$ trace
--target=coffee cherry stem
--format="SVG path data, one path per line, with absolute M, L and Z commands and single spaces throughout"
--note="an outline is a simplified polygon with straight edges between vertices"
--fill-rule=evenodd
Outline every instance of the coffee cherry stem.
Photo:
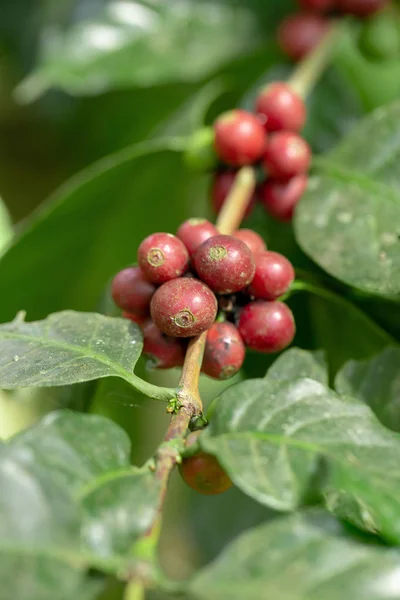
M 296 93 L 304 99 L 310 94 L 319 79 L 331 61 L 333 56 L 335 47 L 338 42 L 338 38 L 343 28 L 342 21 L 332 21 L 332 25 L 321 41 L 298 65 L 293 74 L 289 79 L 287 83 Z

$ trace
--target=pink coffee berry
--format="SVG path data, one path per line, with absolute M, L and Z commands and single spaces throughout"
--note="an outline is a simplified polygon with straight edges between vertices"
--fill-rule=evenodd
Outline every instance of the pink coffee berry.
M 237 171 L 222 171 L 215 174 L 211 190 L 211 200 L 214 211 L 218 215 L 231 189 L 237 174 Z M 248 205 L 245 213 L 245 217 L 250 216 L 256 202 L 256 195 L 254 194 Z
M 213 223 L 205 219 L 197 218 L 192 218 L 182 223 L 177 232 L 177 236 L 185 245 L 190 255 L 192 255 L 203 242 L 212 237 L 218 234 L 218 231 Z
M 309 146 L 305 140 L 295 133 L 283 131 L 274 133 L 270 137 L 265 153 L 263 164 L 269 176 L 276 179 L 287 179 L 299 174 L 307 171 L 310 165 L 311 157 L 311 151 Z
M 154 284 L 161 284 L 174 278 L 179 277 L 185 273 L 189 266 L 189 255 L 187 249 L 180 239 L 173 235 L 168 233 L 154 233 L 143 240 L 138 249 L 138 263 L 146 277 Z
M 174 337 L 190 337 L 198 335 L 209 328 L 215 320 L 217 312 L 217 300 L 212 291 L 203 283 L 197 279 L 184 277 L 165 282 L 155 293 L 150 304 L 151 316 L 155 324 L 164 334 Z
M 122 270 L 116 274 L 112 282 L 111 289 L 111 293 L 114 301 L 117 306 L 130 313 L 140 315 L 144 315 L 149 314 L 149 310 L 150 302 L 156 288 L 144 275 L 143 271 L 138 267 L 129 267 Z
M 284 303 L 277 301 L 271 301 L 257 300 L 246 305 L 241 312 L 238 326 L 239 332 L 246 346 L 251 349 L 265 353 L 273 353 L 281 351 L 291 343 L 295 334 L 295 323 L 293 315 L 289 307 Z
M 197 250 L 193 258 L 195 268 L 200 279 L 206 283 L 214 292 L 221 294 L 229 294 L 242 289 L 248 285 L 252 280 L 255 272 L 255 263 L 253 254 L 246 244 L 240 240 L 228 235 L 217 235 L 203 243 Z
M 142 326 L 143 334 L 143 352 L 152 359 L 153 367 L 160 369 L 167 369 L 182 366 L 185 358 L 185 346 L 183 340 L 165 335 L 159 330 L 151 319 L 147 319 Z
M 382 9 L 386 5 L 389 3 L 389 0 L 336 0 L 338 9 L 345 13 L 354 15 L 360 17 L 366 17 L 371 15 Z
M 308 181 L 308 177 L 304 174 L 300 174 L 287 180 L 283 180 L 267 179 L 265 183 L 260 187 L 259 193 L 261 202 L 267 212 L 277 219 L 283 222 L 287 222 L 291 221 L 296 206 L 306 189 Z
M 278 29 L 278 42 L 282 50 L 292 59 L 297 60 L 303 57 L 316 47 L 330 28 L 330 22 L 321 15 L 310 12 L 292 14 L 282 22 Z
M 229 165 L 236 166 L 241 166 L 254 163 L 261 158 L 265 144 L 265 133 L 262 125 L 255 115 L 243 110 L 233 110 L 221 115 L 214 123 L 215 141 L 215 149 L 220 159 Z
M 233 233 L 233 235 L 235 238 L 240 240 L 245 243 L 252 252 L 254 256 L 255 255 L 266 250 L 267 246 L 261 236 L 254 231 L 250 229 L 240 229 Z
M 258 254 L 255 258 L 256 268 L 254 278 L 248 289 L 249 293 L 257 299 L 274 300 L 287 292 L 294 279 L 295 275 L 294 269 L 291 263 L 286 257 L 279 253 L 270 251 L 266 251 Z
M 260 93 L 257 98 L 255 108 L 258 115 L 264 124 L 266 130 L 270 132 L 286 130 L 295 132 L 301 130 L 304 125 L 306 118 L 306 108 L 304 102 L 301 97 L 284 82 L 274 82 L 265 87 Z
M 243 364 L 245 356 L 245 347 L 237 328 L 231 322 L 216 322 L 208 329 L 202 368 L 202 372 L 211 377 L 216 379 L 223 380 L 228 379 L 233 376 L 239 371 Z
M 320 12 L 326 12 L 335 8 L 335 3 L 336 5 L 337 0 L 298 0 L 299 6 L 305 10 Z

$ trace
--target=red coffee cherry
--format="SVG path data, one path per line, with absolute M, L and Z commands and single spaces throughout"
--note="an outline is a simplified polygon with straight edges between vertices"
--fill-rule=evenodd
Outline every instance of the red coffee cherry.
M 335 3 L 336 5 L 337 0 L 297 0 L 302 9 L 319 12 L 327 12 L 335 8 Z
M 265 144 L 265 133 L 262 125 L 255 115 L 243 110 L 234 110 L 223 114 L 214 122 L 215 140 L 215 149 L 220 159 L 227 164 L 235 166 L 241 166 L 253 163 L 261 158 Z
M 155 293 L 150 304 L 151 316 L 155 324 L 164 334 L 174 337 L 190 337 L 198 335 L 207 330 L 215 320 L 217 312 L 217 300 L 212 291 L 202 282 L 193 278 L 182 277 L 165 283 Z
M 267 251 L 258 254 L 255 258 L 256 262 L 256 270 L 253 280 L 248 289 L 249 293 L 257 299 L 274 300 L 287 292 L 295 277 L 294 269 L 291 263 L 286 257 L 281 254 L 276 252 Z
M 216 379 L 223 380 L 229 379 L 239 371 L 243 364 L 245 356 L 245 346 L 236 327 L 231 322 L 215 322 L 208 331 L 202 367 L 202 372 L 211 377 Z
M 153 283 L 157 284 L 161 284 L 182 275 L 187 271 L 189 264 L 189 254 L 184 244 L 174 235 L 167 233 L 154 233 L 143 240 L 138 249 L 138 263 L 146 277 Z
M 301 130 L 304 125 L 306 118 L 306 108 L 302 98 L 284 82 L 274 82 L 265 87 L 260 93 L 257 98 L 255 108 L 258 115 L 264 124 L 266 130 L 270 132 L 286 130 L 295 132 Z
M 126 319 L 130 320 L 138 325 L 142 328 L 143 324 L 147 321 L 148 318 L 147 315 L 139 315 L 127 312 L 128 311 L 123 311 L 121 316 Z
M 204 242 L 197 250 L 193 258 L 195 268 L 199 277 L 215 292 L 221 294 L 229 294 L 242 289 L 248 285 L 252 280 L 255 270 L 255 263 L 253 254 L 245 243 L 240 240 L 228 235 L 218 235 Z
M 361 17 L 366 17 L 371 15 L 380 10 L 389 3 L 389 0 L 336 0 L 338 9 L 345 13 L 346 13 Z
M 213 208 L 215 213 L 218 215 L 231 189 L 237 173 L 236 171 L 221 171 L 214 176 L 211 191 L 211 199 Z M 255 193 L 249 203 L 245 213 L 245 217 L 249 217 L 253 210 L 256 200 L 256 196 Z
M 177 236 L 185 245 L 190 255 L 192 255 L 199 246 L 205 241 L 211 237 L 218 235 L 218 231 L 213 223 L 205 219 L 197 218 L 192 218 L 182 223 L 177 232 Z
M 143 340 L 143 352 L 152 359 L 154 367 L 160 369 L 167 369 L 182 366 L 185 358 L 185 345 L 183 340 L 165 335 L 159 330 L 151 319 L 145 321 L 142 327 L 144 339 Z
M 279 220 L 283 222 L 287 222 L 291 221 L 296 206 L 306 189 L 308 181 L 308 176 L 301 174 L 286 180 L 281 180 L 269 179 L 260 187 L 260 199 L 266 211 Z
M 283 131 L 272 134 L 270 138 L 265 152 L 263 164 L 269 176 L 276 179 L 287 179 L 299 174 L 307 171 L 310 165 L 311 157 L 311 151 L 309 146 L 305 140 L 295 133 Z
M 187 458 L 183 458 L 182 462 L 179 466 L 180 474 L 187 485 L 197 492 L 204 495 L 214 495 L 222 493 L 228 490 L 232 486 L 232 482 L 215 457 L 204 452 L 199 453 Z M 189 434 L 186 442 L 188 447 L 194 444 L 197 440 L 201 432 L 196 431 Z
M 241 312 L 238 327 L 240 333 L 246 346 L 251 349 L 265 353 L 273 353 L 281 351 L 291 343 L 295 334 L 295 323 L 293 315 L 289 307 L 284 303 L 277 301 L 271 301 L 257 300 L 245 306 Z
M 233 233 L 233 235 L 235 238 L 240 240 L 245 243 L 252 252 L 254 256 L 255 255 L 266 250 L 267 246 L 261 236 L 254 231 L 250 229 L 240 229 Z
M 283 52 L 293 59 L 298 60 L 310 52 L 319 43 L 330 28 L 330 22 L 322 16 L 314 13 L 296 13 L 286 18 L 281 24 L 278 29 L 278 42 Z
M 139 267 L 129 267 L 118 272 L 112 281 L 111 290 L 112 298 L 117 306 L 130 313 L 140 315 L 145 315 L 149 313 L 149 305 L 156 288 L 152 283 L 148 281 Z

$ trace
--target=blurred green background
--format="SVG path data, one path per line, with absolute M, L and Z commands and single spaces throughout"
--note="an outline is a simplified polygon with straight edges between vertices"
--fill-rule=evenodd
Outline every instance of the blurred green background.
M 0 23 L 0 194 L 4 203 L 0 215 L 0 234 L 3 251 L 0 261 L 0 321 L 12 320 L 18 310 L 26 310 L 29 321 L 66 308 L 112 312 L 106 287 L 115 271 L 135 261 L 136 247 L 143 237 L 156 229 L 174 232 L 184 217 L 210 215 L 207 196 L 208 176 L 189 170 L 183 154 L 193 132 L 221 111 L 237 106 L 250 107 L 257 88 L 266 81 L 287 76 L 293 67 L 280 52 L 275 41 L 276 25 L 296 6 L 288 0 L 15 0 L 2 4 Z M 370 57 L 359 46 L 360 25 L 350 21 L 332 64 L 308 100 L 309 114 L 305 135 L 317 154 L 331 148 L 363 115 L 400 95 L 400 61 L 398 56 Z M 175 477 L 170 493 L 168 522 L 163 534 L 163 561 L 172 576 L 186 576 L 194 567 L 209 560 L 241 529 L 268 517 L 269 512 L 234 490 L 220 498 L 198 498 Z M 133 460 L 139 464 L 148 457 L 161 439 L 167 420 L 162 406 L 140 397 L 121 382 L 112 381 L 42 394 L 39 403 L 30 396 L 18 399 L 18 405 L 8 397 L 4 399 L 2 435 L 36 418 L 39 412 L 58 405 L 105 414 L 126 427 L 133 440 Z M 384 333 L 366 323 L 355 308 L 345 314 L 348 343 L 344 349 L 336 328 L 338 306 L 328 299 L 299 296 L 292 301 L 298 325 L 297 343 L 304 347 L 326 349 L 333 372 L 347 359 L 369 355 L 387 343 Z M 259 209 L 248 224 L 263 233 L 270 248 L 286 253 L 296 266 L 316 275 L 320 271 L 296 247 L 290 226 L 276 225 Z M 263 375 L 271 359 L 250 355 L 243 376 Z M 143 361 L 139 369 L 154 382 L 169 386 L 178 373 L 149 373 Z M 216 395 L 223 385 L 204 379 L 202 389 L 206 403 Z M 119 597 L 111 582 L 107 598 Z

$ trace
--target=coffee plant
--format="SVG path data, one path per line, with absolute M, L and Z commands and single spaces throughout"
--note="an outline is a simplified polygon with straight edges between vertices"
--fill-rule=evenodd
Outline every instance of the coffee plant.
M 121 0 L 29 3 L 19 0 L 5 8 L 0 28 L 2 100 L 0 104 L 2 202 L 0 213 L 0 438 L 0 600 L 159 600 L 177 597 L 196 600 L 399 600 L 400 587 L 400 5 L 390 0 L 167 0 Z

